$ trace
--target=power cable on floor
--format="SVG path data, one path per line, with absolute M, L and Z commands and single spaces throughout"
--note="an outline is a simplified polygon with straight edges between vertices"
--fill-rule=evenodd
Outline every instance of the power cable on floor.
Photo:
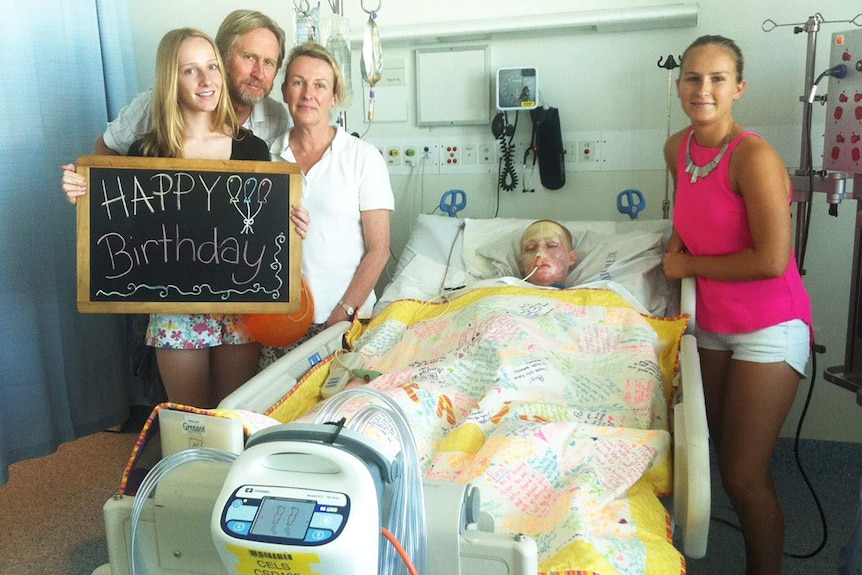
M 822 527 L 822 539 L 820 543 L 812 552 L 804 554 L 797 554 L 785 552 L 784 555 L 791 558 L 802 559 L 812 558 L 822 551 L 826 544 L 828 539 L 827 528 L 827 523 L 824 511 L 820 501 L 814 488 L 803 468 L 799 454 L 799 450 L 801 430 L 811 399 L 816 379 L 817 367 L 817 353 L 825 353 L 825 348 L 815 343 L 812 346 L 811 358 L 812 356 L 812 373 L 810 385 L 802 411 L 799 418 L 794 440 L 794 457 L 798 468 L 810 492 L 817 507 Z

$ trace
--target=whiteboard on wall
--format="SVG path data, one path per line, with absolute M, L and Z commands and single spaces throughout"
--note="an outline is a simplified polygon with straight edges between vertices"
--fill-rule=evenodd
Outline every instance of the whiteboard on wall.
M 416 49 L 417 124 L 423 126 L 486 124 L 490 122 L 491 83 L 489 46 L 479 46 L 428 48 Z

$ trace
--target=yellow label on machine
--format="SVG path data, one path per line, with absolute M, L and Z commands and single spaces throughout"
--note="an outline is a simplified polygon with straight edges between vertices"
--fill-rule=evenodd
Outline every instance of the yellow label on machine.
M 281 552 L 251 549 L 235 545 L 227 544 L 227 550 L 237 557 L 238 563 L 235 567 L 236 571 L 239 575 L 321 575 L 312 569 L 311 565 L 319 563 L 320 559 L 318 553 L 303 553 Z

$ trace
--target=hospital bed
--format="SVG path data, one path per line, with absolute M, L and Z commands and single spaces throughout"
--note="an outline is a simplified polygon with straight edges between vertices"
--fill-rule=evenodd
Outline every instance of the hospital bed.
M 583 572 L 604 575 L 685 573 L 685 558 L 705 555 L 710 509 L 708 438 L 696 345 L 693 282 L 666 282 L 659 266 L 670 224 L 666 221 L 564 222 L 572 232 L 580 260 L 566 282 L 576 289 L 554 290 L 536 288 L 513 278 L 520 234 L 530 221 L 514 219 L 470 220 L 421 215 L 368 325 L 345 322 L 320 333 L 254 377 L 212 411 L 163 404 L 149 419 L 122 480 L 121 493 L 104 505 L 110 562 L 93 575 L 128 574 L 130 525 L 134 503 L 139 503 L 137 553 L 145 555 L 149 573 L 226 573 L 210 539 L 210 514 L 230 466 L 196 461 L 165 477 L 152 499 L 136 501 L 134 483 L 161 457 L 152 440 L 161 434 L 161 445 L 221 445 L 241 452 L 244 436 L 277 422 L 312 421 L 321 410 L 320 389 L 346 346 L 363 355 L 363 367 L 379 375 L 367 383 L 356 378 L 349 389 L 371 388 L 404 406 L 416 442 L 425 480 L 429 573 L 490 573 Z M 221 420 L 205 436 L 176 423 L 177 412 L 184 423 Z M 384 444 L 386 426 L 371 426 L 370 433 Z

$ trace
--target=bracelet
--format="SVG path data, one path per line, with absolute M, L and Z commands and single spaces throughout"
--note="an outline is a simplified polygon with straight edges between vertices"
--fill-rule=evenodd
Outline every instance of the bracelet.
M 342 299 L 337 303 L 346 313 L 348 317 L 351 321 L 354 319 L 356 311 L 353 307 L 348 304 Z

